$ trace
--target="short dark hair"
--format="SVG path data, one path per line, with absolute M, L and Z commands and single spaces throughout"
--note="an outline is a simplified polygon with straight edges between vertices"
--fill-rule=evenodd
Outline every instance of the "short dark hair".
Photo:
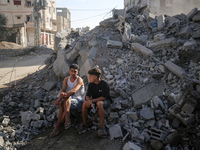
M 95 68 L 90 69 L 88 72 L 88 74 L 97 76 L 99 78 L 101 75 L 101 70 L 100 69 L 95 67 Z
M 76 64 L 71 64 L 70 66 L 70 70 L 72 68 L 79 70 L 79 66 Z

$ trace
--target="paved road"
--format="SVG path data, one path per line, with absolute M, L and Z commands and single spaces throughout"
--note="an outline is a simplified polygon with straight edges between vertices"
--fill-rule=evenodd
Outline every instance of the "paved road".
M 0 61 L 0 87 L 4 87 L 9 85 L 8 83 L 12 82 L 13 81 L 17 81 L 15 80 L 21 79 L 25 77 L 29 74 L 36 72 L 38 69 L 42 69 L 45 65 L 44 64 L 44 60 L 50 55 L 48 54 L 43 54 L 39 55 L 33 54 L 32 55 L 28 55 L 20 57 L 11 57 L 7 60 Z M 16 66 L 15 68 L 13 67 Z M 14 83 L 15 85 L 15 82 Z M 16 83 L 17 85 L 17 82 Z

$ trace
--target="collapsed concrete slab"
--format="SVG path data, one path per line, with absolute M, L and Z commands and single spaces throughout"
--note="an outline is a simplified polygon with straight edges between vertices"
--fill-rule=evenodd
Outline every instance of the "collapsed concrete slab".
M 73 63 L 75 60 L 79 55 L 79 51 L 75 48 L 72 50 L 68 53 L 67 52 L 66 58 L 69 63 Z
M 57 57 L 57 58 L 53 64 L 53 70 L 56 75 L 56 76 L 64 78 L 65 77 L 68 75 L 69 75 L 69 67 L 70 65 L 66 60 L 65 56 L 66 54 L 64 49 L 60 50 L 58 50 Z
M 191 31 L 191 28 L 188 26 L 184 27 L 183 26 L 177 34 L 178 37 L 185 38 L 189 36 Z
M 157 22 L 157 26 L 158 30 L 162 30 L 164 28 L 165 24 L 165 19 L 164 15 L 161 15 L 156 17 Z
M 84 76 L 88 78 L 88 70 L 90 70 L 94 65 L 94 63 L 92 59 L 91 58 L 87 58 L 83 65 L 81 66 L 80 71 L 80 76 L 83 77 L 84 77 Z
M 144 104 L 150 101 L 152 97 L 157 96 L 162 96 L 163 93 L 165 88 L 163 82 L 152 82 L 148 84 L 141 88 L 137 90 L 132 93 L 132 98 L 134 105 L 134 107 L 140 107 Z
M 198 9 L 197 8 L 193 8 L 187 15 L 187 19 L 190 20 L 192 19 L 194 15 L 198 12 Z
M 107 40 L 107 46 L 108 48 L 112 48 L 121 49 L 123 45 L 122 42 L 110 40 Z
M 179 77 L 182 78 L 184 77 L 184 73 L 185 73 L 183 69 L 170 61 L 168 61 L 164 64 L 165 66 L 166 67 L 173 73 Z
M 165 47 L 171 47 L 176 45 L 176 39 L 174 38 L 167 38 L 169 39 L 165 39 L 160 41 L 149 43 L 148 47 L 150 48 L 157 49 Z
M 148 57 L 146 56 L 151 56 L 149 57 L 153 56 L 153 52 L 149 49 L 138 43 L 132 43 L 131 45 L 134 50 L 141 53 L 145 56 Z

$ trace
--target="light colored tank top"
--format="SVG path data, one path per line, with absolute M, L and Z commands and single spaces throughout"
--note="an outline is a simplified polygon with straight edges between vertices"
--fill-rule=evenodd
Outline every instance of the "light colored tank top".
M 70 97 L 75 98 L 76 98 L 84 100 L 85 98 L 85 93 L 84 86 L 81 86 L 80 88 L 75 94 Z M 68 78 L 67 85 L 67 91 L 68 91 L 72 90 L 76 85 L 77 83 L 78 75 L 74 82 L 71 82 L 70 77 Z

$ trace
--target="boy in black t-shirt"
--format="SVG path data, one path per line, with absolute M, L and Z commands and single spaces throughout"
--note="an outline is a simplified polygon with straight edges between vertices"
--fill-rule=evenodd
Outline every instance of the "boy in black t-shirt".
M 98 135 L 102 137 L 108 136 L 107 135 L 104 124 L 104 109 L 108 108 L 111 103 L 110 98 L 109 91 L 109 87 L 108 83 L 100 78 L 101 74 L 101 70 L 97 68 L 94 68 L 88 71 L 90 84 L 89 82 L 87 93 L 86 96 L 86 101 L 84 101 L 82 108 L 83 124 L 78 130 L 79 134 L 84 133 L 87 131 L 87 124 L 86 124 L 88 109 L 90 108 L 94 108 L 95 104 L 97 106 L 97 110 L 99 115 L 100 121 L 100 128 L 98 131 Z

